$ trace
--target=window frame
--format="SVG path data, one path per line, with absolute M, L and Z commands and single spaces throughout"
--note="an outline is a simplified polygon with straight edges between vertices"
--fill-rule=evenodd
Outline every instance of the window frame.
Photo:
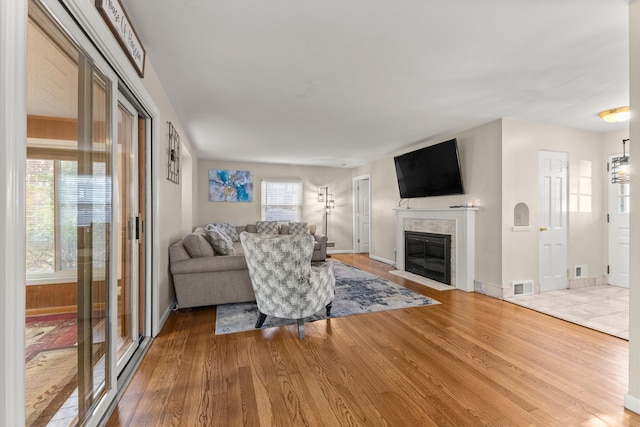
M 261 221 L 276 221 L 283 224 L 293 222 L 298 222 L 302 221 L 304 200 L 304 185 L 302 180 L 272 179 L 261 179 Z M 298 203 L 288 203 L 273 204 L 266 203 L 269 197 L 267 193 L 269 185 L 298 185 L 297 193 Z M 274 218 L 268 215 L 271 207 L 272 211 L 276 207 L 284 207 L 286 206 L 298 206 L 295 210 L 295 218 L 291 219 L 280 219 Z
M 58 145 L 69 145 L 67 148 L 58 147 L 46 148 L 38 146 L 37 141 L 40 138 L 28 138 L 27 156 L 27 160 L 42 160 L 53 161 L 54 203 L 54 270 L 43 272 L 26 272 L 26 285 L 33 285 L 72 283 L 77 282 L 77 269 L 68 269 L 64 270 L 60 269 L 60 243 L 62 238 L 59 221 L 61 209 L 59 195 L 60 162 L 65 161 L 77 161 L 77 150 L 70 145 L 68 141 L 60 140 L 55 140 Z M 98 279 L 104 279 L 104 269 L 96 269 Z M 105 155 L 98 155 L 96 160 L 99 162 L 104 160 Z M 24 172 L 28 175 L 28 169 Z M 29 190 L 25 186 L 25 192 Z

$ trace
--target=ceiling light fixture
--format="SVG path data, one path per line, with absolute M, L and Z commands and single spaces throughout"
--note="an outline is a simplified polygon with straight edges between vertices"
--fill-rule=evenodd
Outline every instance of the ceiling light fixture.
M 629 106 L 623 106 L 625 107 L 620 107 L 604 111 L 599 113 L 599 116 L 605 121 L 613 123 L 625 121 L 629 120 L 630 116 Z

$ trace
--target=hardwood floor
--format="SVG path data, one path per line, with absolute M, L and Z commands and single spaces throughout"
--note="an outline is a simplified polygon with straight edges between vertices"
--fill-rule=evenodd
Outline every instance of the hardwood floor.
M 360 255 L 346 254 L 332 257 L 434 298 L 443 304 L 331 319 L 306 324 L 306 339 L 298 340 L 295 326 L 219 336 L 214 335 L 215 311 L 213 307 L 171 314 L 161 334 L 156 338 L 109 421 L 108 426 L 208 425 L 328 425 L 473 426 L 477 425 L 602 426 L 640 425 L 640 416 L 623 408 L 628 378 L 628 342 L 506 302 L 475 293 L 433 290 L 387 273 L 392 267 Z

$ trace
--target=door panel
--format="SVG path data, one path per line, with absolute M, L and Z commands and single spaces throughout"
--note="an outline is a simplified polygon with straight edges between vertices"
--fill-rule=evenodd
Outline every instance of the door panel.
M 611 172 L 609 178 L 608 190 L 609 198 L 609 209 L 608 207 L 609 219 L 608 229 L 609 237 L 608 241 L 609 265 L 609 284 L 629 288 L 629 272 L 630 268 L 629 259 L 629 251 L 630 235 L 629 222 L 630 190 L 630 183 L 621 184 L 615 183 L 611 183 Z M 611 162 L 612 158 L 618 156 L 609 156 L 609 165 Z
M 119 211 L 117 251 L 118 274 L 117 289 L 117 368 L 120 373 L 129 359 L 138 346 L 138 268 L 139 256 L 138 252 L 139 224 L 138 199 L 138 160 L 138 119 L 137 110 L 120 94 L 118 104 L 118 187 Z
M 370 250 L 370 182 L 369 178 L 364 178 L 355 180 L 356 202 L 355 211 L 356 217 L 356 226 L 355 247 L 357 253 L 368 253 Z
M 113 122 L 114 108 L 113 95 L 115 75 L 68 18 L 58 3 L 47 4 L 47 11 L 36 2 L 29 2 L 27 96 L 28 127 L 27 151 L 34 176 L 27 175 L 27 199 L 34 197 L 39 206 L 26 230 L 27 240 L 33 242 L 33 265 L 38 271 L 37 281 L 52 288 L 65 284 L 53 292 L 64 294 L 65 305 L 48 307 L 56 316 L 47 320 L 57 325 L 51 331 L 65 330 L 61 336 L 52 335 L 37 343 L 36 350 L 24 349 L 32 358 L 26 362 L 25 382 L 26 420 L 27 425 L 45 425 L 54 418 L 58 425 L 84 425 L 90 416 L 100 417 L 106 408 L 105 401 L 115 397 L 114 359 L 111 355 L 112 289 L 113 229 L 112 183 L 114 126 Z M 34 331 L 29 325 L 34 319 L 28 318 L 26 331 L 32 342 L 50 331 Z M 32 177 L 41 177 L 43 173 L 51 185 L 43 188 Z M 42 220 L 48 227 L 41 232 L 33 225 Z M 27 277 L 33 279 L 32 268 L 28 265 Z M 50 126 L 38 127 L 34 124 L 47 122 Z M 49 262 L 41 266 L 42 256 Z M 48 12 L 56 14 L 55 20 Z
M 567 196 L 566 177 L 567 153 L 540 151 L 539 155 L 540 207 L 540 248 L 539 252 L 540 290 L 545 291 L 567 288 Z

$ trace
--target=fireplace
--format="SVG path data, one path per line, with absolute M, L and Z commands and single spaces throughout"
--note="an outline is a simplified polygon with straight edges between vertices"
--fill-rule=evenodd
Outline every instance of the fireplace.
M 396 256 L 395 261 L 397 270 L 405 270 L 405 231 L 429 233 L 450 235 L 450 243 L 451 259 L 450 263 L 451 277 L 451 285 L 468 292 L 474 292 L 475 257 L 474 253 L 475 241 L 475 215 L 478 208 L 444 208 L 438 209 L 396 208 Z
M 405 270 L 449 285 L 451 284 L 451 235 L 409 231 L 405 231 Z

